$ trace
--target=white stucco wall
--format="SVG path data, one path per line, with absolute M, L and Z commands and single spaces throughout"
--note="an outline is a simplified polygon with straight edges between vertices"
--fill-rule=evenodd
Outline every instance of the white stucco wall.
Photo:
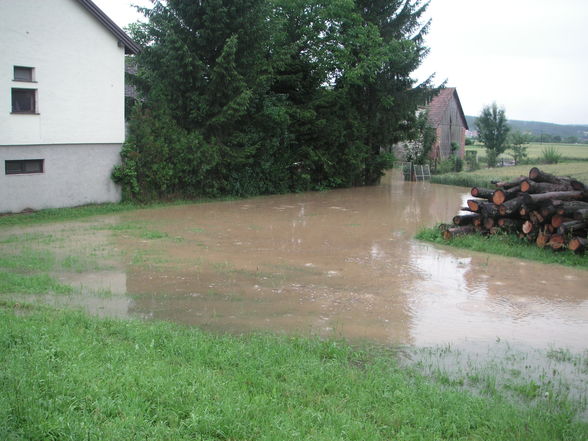
M 81 144 L 91 144 L 122 143 L 124 139 L 124 47 L 119 47 L 117 38 L 100 23 L 81 5 L 75 0 L 0 0 L 0 145 Z M 11 88 L 37 88 L 38 115 L 22 114 L 11 114 Z M 35 83 L 13 81 L 13 66 L 34 67 Z
M 120 189 L 110 179 L 112 167 L 120 162 L 120 144 L 102 144 L 76 145 L 0 146 L 0 156 L 3 160 L 0 171 L 0 213 L 11 212 L 19 212 L 27 208 L 38 209 L 75 206 L 93 203 L 116 202 L 120 200 Z M 5 175 L 4 160 L 22 160 L 25 159 L 44 159 L 44 173 Z

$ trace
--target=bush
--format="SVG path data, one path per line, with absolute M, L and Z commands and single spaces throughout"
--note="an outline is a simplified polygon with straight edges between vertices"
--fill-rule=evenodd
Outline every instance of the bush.
M 555 164 L 559 163 L 562 159 L 563 156 L 556 147 L 552 146 L 548 146 L 550 147 L 545 147 L 542 151 L 542 162 L 546 163 L 547 164 Z

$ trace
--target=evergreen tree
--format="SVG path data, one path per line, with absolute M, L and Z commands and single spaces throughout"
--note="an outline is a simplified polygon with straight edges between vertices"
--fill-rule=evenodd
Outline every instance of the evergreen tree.
M 136 196 L 151 197 L 174 194 L 185 196 L 231 194 L 242 195 L 373 184 L 391 164 L 391 156 L 381 153 L 384 148 L 410 136 L 416 123 L 415 109 L 432 93 L 429 80 L 417 86 L 410 75 L 420 64 L 427 51 L 422 42 L 429 23 L 421 24 L 421 17 L 427 6 L 418 0 L 275 0 L 169 0 L 154 2 L 154 7 L 141 9 L 150 21 L 131 27 L 132 36 L 145 48 L 136 58 L 138 69 L 135 83 L 143 97 L 133 114 L 122 166 L 114 173 L 120 182 L 135 179 L 135 184 L 126 183 Z

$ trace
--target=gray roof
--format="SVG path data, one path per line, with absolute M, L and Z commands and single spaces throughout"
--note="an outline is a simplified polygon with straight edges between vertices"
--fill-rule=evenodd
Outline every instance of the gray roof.
M 90 0 L 76 0 L 84 7 L 103 25 L 114 35 L 125 48 L 125 54 L 135 54 L 139 53 L 141 49 L 139 45 L 136 43 L 119 27 L 95 4 Z

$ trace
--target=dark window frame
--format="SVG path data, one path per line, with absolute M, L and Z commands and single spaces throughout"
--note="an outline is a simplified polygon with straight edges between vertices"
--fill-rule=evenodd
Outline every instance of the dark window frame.
M 13 69 L 13 81 L 20 82 L 32 82 L 30 83 L 36 82 L 35 80 L 34 73 L 34 69 L 33 67 L 21 66 L 14 66 Z M 28 72 L 27 78 L 19 77 L 17 74 L 17 70 L 26 70 L 26 72 Z
M 11 104 L 12 114 L 31 114 L 33 115 L 38 114 L 37 109 L 37 89 L 23 88 L 11 88 Z M 26 92 L 26 93 L 30 94 L 29 98 L 32 109 L 30 110 L 17 110 L 16 107 L 15 96 L 15 92 L 18 93 Z
M 44 159 L 25 159 L 21 160 L 5 160 L 5 175 L 30 174 L 41 174 L 45 172 L 44 163 Z M 38 167 L 31 171 L 31 167 L 26 167 L 34 164 L 38 164 Z

